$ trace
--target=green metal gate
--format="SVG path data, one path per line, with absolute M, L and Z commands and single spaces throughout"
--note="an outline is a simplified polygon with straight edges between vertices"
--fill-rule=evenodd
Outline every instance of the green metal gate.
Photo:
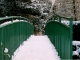
M 50 19 L 47 23 L 45 29 L 45 34 L 48 35 L 48 36 L 50 39 L 52 43 L 55 47 L 59 55 L 62 60 L 67 60 L 72 59 L 72 19 L 71 18 L 67 18 L 58 16 L 52 16 L 54 17 Z M 62 18 L 66 19 L 70 21 L 70 26 L 67 26 L 61 23 L 61 20 Z
M 33 34 L 33 27 L 31 23 L 27 22 L 26 20 L 28 20 L 29 19 L 23 18 L 23 17 L 17 17 L 18 16 L 6 17 L 6 18 L 0 18 L 0 20 L 6 20 L 6 19 L 12 20 L 11 23 L 5 24 L 5 25 L 0 25 L 0 60 L 11 60 L 11 57 L 12 57 L 14 51 L 18 48 L 22 42 L 25 41 L 30 35 Z M 8 53 L 5 53 L 4 51 L 6 47 L 8 49 Z M 17 21 L 17 22 L 13 22 L 14 19 L 14 17 L 15 19 L 19 19 L 20 21 Z M 21 20 L 23 20 L 21 21 Z

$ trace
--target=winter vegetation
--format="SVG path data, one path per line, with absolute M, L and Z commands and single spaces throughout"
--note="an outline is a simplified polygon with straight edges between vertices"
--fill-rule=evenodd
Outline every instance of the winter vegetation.
M 44 28 L 47 21 L 53 14 L 54 16 L 54 13 L 59 15 L 62 16 L 70 18 L 74 18 L 72 19 L 75 20 L 74 22 L 73 20 L 73 40 L 77 40 L 79 41 L 73 41 L 73 55 L 75 60 L 75 57 L 79 59 L 80 59 L 80 46 L 79 39 L 80 40 L 79 36 L 80 32 L 79 33 L 80 29 L 80 21 L 76 21 L 77 20 L 80 20 L 80 0 L 0 0 L 0 17 L 11 16 L 22 16 L 27 18 L 30 19 L 34 26 L 36 30 L 38 30 L 42 32 L 44 31 Z M 55 48 L 51 43 L 49 40 L 50 39 L 46 36 L 37 36 L 31 35 L 30 38 L 23 42 L 23 44 L 15 51 L 13 57 L 12 55 L 12 60 L 19 60 L 24 58 L 24 60 L 30 60 L 29 58 L 31 58 L 31 60 L 34 60 L 32 59 L 36 60 L 39 59 L 39 60 L 43 59 L 41 60 L 50 60 L 51 57 L 51 60 L 60 60 L 60 56 L 59 58 L 58 53 Z M 66 20 L 60 22 L 63 22 L 61 23 L 65 23 L 64 24 L 69 26 L 69 21 L 64 21 Z M 12 22 L 10 21 L 7 22 L 0 25 L 3 25 L 9 24 Z M 6 47 L 4 51 L 5 53 L 8 52 L 8 50 Z M 41 40 L 37 39 L 39 40 L 35 39 L 39 37 L 39 38 L 43 38 Z M 18 22 L 18 20 L 13 21 L 16 22 Z M 46 46 L 48 48 L 43 48 Z M 33 46 L 34 47 L 29 47 L 29 46 Z M 42 42 L 46 42 L 45 44 Z M 30 49 L 30 51 L 28 50 L 26 49 Z M 54 51 L 55 53 L 52 52 Z M 50 56 L 49 54 L 50 51 Z M 1 21 L 0 23 L 2 23 Z M 24 54 L 25 52 L 25 56 Z M 47 56 L 47 58 L 45 57 Z M 35 42 L 37 43 L 34 43 Z M 28 44 L 30 45 L 27 45 Z M 46 53 L 46 56 L 45 55 Z

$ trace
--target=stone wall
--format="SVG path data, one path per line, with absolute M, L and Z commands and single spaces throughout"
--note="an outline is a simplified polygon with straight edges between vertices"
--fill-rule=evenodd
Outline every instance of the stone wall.
M 71 0 L 58 0 L 58 3 L 56 0 L 55 7 L 56 5 L 56 10 L 55 11 L 58 15 L 66 17 L 74 17 L 74 15 L 73 11 L 74 13 L 73 8 L 73 1 Z
M 76 12 L 76 16 L 77 20 L 80 20 L 80 0 L 75 0 L 75 4 Z
M 55 7 L 56 7 L 55 11 L 58 15 L 66 17 L 70 17 L 74 19 L 74 21 L 76 16 L 76 20 L 80 20 L 80 0 L 56 0 Z M 74 11 L 74 7 L 75 5 L 75 14 Z M 76 2 L 73 2 L 74 1 Z M 75 3 L 76 4 L 74 4 L 74 3 Z

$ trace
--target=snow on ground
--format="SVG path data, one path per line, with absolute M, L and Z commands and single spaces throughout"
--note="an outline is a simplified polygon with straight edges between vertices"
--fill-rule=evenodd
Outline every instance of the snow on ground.
M 23 44 L 18 47 L 20 48 L 17 48 L 16 52 L 15 50 L 13 57 L 12 55 L 12 60 L 60 60 L 60 57 L 59 57 L 57 52 L 55 48 L 52 43 L 51 43 L 49 39 L 46 35 L 42 36 L 36 36 L 32 35 L 28 38 L 30 39 L 28 39 L 22 43 Z

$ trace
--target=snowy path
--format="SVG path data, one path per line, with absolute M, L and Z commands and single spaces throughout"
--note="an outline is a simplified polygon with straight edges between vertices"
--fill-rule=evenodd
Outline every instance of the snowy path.
M 12 60 L 60 60 L 60 59 L 57 52 L 56 51 L 55 47 L 52 45 L 49 39 L 46 35 L 42 36 L 36 36 L 32 35 L 29 37 L 30 38 L 23 42 L 23 43 L 14 53 L 13 58 L 12 56 Z

